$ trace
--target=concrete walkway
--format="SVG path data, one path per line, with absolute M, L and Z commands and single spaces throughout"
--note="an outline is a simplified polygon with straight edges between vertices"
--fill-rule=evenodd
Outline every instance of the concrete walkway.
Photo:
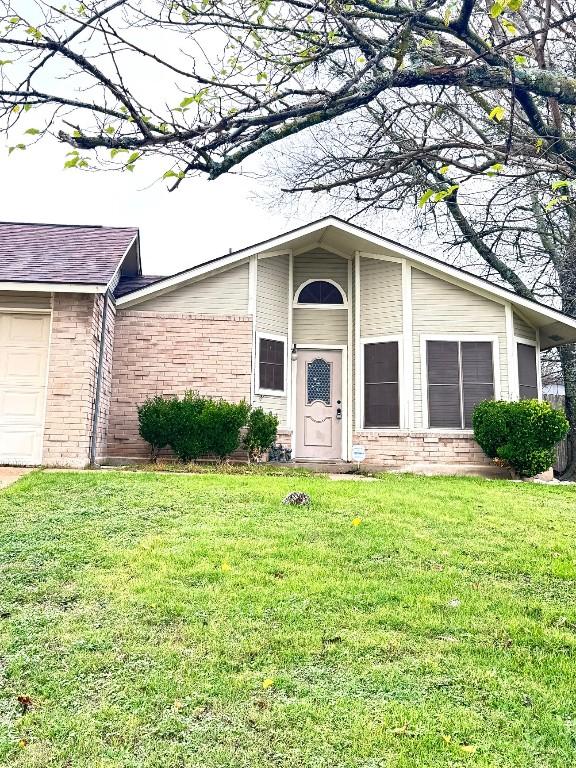
M 33 471 L 31 468 L 19 467 L 4 467 L 0 466 L 0 490 L 16 482 L 17 480 Z
M 356 474 L 342 474 L 332 473 L 327 475 L 329 479 L 335 481 L 351 481 L 370 482 L 377 481 L 378 478 L 373 477 L 364 475 Z

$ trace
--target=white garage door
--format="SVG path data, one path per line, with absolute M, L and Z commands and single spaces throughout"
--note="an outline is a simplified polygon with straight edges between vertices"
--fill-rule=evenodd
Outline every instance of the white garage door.
M 49 315 L 0 312 L 0 464 L 40 464 L 42 459 L 43 428 L 45 407 L 50 319 Z

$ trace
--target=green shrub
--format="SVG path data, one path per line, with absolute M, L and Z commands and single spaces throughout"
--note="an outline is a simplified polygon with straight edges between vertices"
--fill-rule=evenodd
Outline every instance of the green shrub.
M 174 398 L 164 398 L 159 395 L 149 399 L 138 407 L 139 434 L 151 446 L 151 460 L 156 461 L 161 450 L 170 443 L 171 427 L 175 408 L 178 401 Z
M 520 475 L 530 477 L 548 469 L 554 463 L 554 446 L 567 435 L 569 425 L 563 413 L 551 407 L 549 403 L 534 400 L 510 401 L 484 401 L 476 406 L 473 416 L 473 427 L 476 440 L 488 457 L 502 459 Z
M 240 445 L 240 434 L 247 421 L 250 409 L 245 401 L 236 404 L 221 400 L 219 401 L 207 401 L 202 417 L 202 426 L 207 452 L 215 455 L 222 460 L 233 453 Z
M 203 419 L 204 413 L 210 401 L 197 395 L 193 392 L 187 392 L 181 400 L 177 400 L 172 419 L 169 445 L 180 461 L 186 462 L 195 461 L 208 451 L 206 432 Z
M 276 438 L 279 421 L 277 416 L 269 412 L 265 412 L 262 408 L 256 408 L 251 411 L 249 416 L 246 434 L 244 435 L 243 445 L 246 449 L 251 460 L 257 459 L 274 445 Z
M 180 461 L 187 463 L 209 454 L 215 455 L 220 459 L 224 459 L 239 447 L 241 431 L 247 422 L 251 408 L 244 402 L 233 404 L 222 400 L 216 401 L 202 397 L 194 392 L 187 392 L 181 400 L 175 397 L 165 398 L 158 396 L 147 401 L 138 408 L 140 435 L 150 444 L 153 461 L 157 459 L 159 452 L 168 444 Z

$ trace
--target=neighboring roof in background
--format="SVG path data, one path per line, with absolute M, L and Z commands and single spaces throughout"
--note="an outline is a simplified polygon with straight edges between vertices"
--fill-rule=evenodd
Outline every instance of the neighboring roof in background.
M 113 278 L 131 246 L 138 239 L 138 229 L 97 226 L 87 226 L 0 222 L 0 282 L 68 284 L 107 285 Z
M 163 276 L 138 275 L 140 276 L 135 276 L 121 277 L 121 278 L 114 292 L 114 295 L 116 299 L 145 287 L 153 283 L 163 279 Z

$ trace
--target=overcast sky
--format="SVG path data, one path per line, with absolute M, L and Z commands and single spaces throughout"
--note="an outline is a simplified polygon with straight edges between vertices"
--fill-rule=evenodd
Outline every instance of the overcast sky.
M 167 193 L 165 182 L 153 183 L 163 168 L 151 161 L 137 168 L 134 173 L 90 172 L 63 169 L 66 148 L 48 140 L 23 152 L 15 151 L 9 156 L 6 148 L 0 147 L 0 220 L 79 224 L 96 224 L 139 227 L 141 231 L 143 271 L 150 274 L 168 274 L 261 240 L 304 222 L 304 217 L 273 210 L 251 198 L 258 189 L 259 182 L 250 177 L 229 175 L 211 183 L 199 178 L 186 181 L 177 192 Z
M 320 200 L 317 207 L 283 208 L 277 203 L 268 203 L 258 194 L 264 182 L 248 175 L 226 175 L 215 181 L 198 178 L 186 180 L 176 192 L 168 193 L 165 182 L 157 181 L 166 166 L 166 161 L 147 160 L 137 164 L 135 172 L 64 170 L 66 147 L 50 139 L 29 147 L 25 152 L 16 150 L 9 157 L 7 147 L 0 146 L 0 220 L 71 224 L 96 224 L 139 227 L 141 235 L 143 271 L 148 274 L 169 274 L 257 242 L 318 218 L 326 212 Z M 373 228 L 418 247 L 420 237 L 407 235 L 402 224 L 393 213 L 388 219 L 384 214 L 371 224 Z M 258 158 L 252 168 L 259 168 Z

